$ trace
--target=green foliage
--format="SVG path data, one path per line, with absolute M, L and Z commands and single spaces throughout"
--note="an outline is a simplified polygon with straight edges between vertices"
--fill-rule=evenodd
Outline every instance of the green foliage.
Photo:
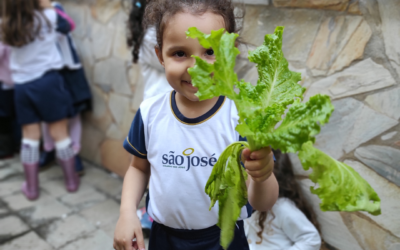
M 334 108 L 328 96 L 322 95 L 313 96 L 307 103 L 302 102 L 305 89 L 298 84 L 301 79 L 301 74 L 288 70 L 288 63 L 282 52 L 282 41 L 283 27 L 277 27 L 274 34 L 267 34 L 263 44 L 255 50 L 249 53 L 249 60 L 257 64 L 259 78 L 256 87 L 244 81 L 239 81 L 234 71 L 235 59 L 239 52 L 235 45 L 235 41 L 238 35 L 228 33 L 223 30 L 213 31 L 208 35 L 203 34 L 195 28 L 190 28 L 187 33 L 188 37 L 198 39 L 203 48 L 213 48 L 216 60 L 212 65 L 197 57 L 195 66 L 187 71 L 191 76 L 193 85 L 198 88 L 197 95 L 201 101 L 221 95 L 226 96 L 235 102 L 239 115 L 239 123 L 236 128 L 242 137 L 246 137 L 248 141 L 247 147 L 253 151 L 261 148 L 270 146 L 275 149 L 279 149 L 284 153 L 290 152 L 299 153 L 304 169 L 312 167 L 314 171 L 310 178 L 314 182 L 320 184 L 318 189 L 311 188 L 311 192 L 318 195 L 321 200 L 321 210 L 326 211 L 367 211 L 375 215 L 380 214 L 380 201 L 378 196 L 366 181 L 348 166 L 335 160 L 312 146 L 315 141 L 315 137 L 320 131 L 320 126 L 327 123 Z M 205 190 L 211 199 L 211 207 L 219 200 L 219 225 L 221 229 L 221 244 L 226 250 L 233 237 L 233 228 L 242 208 L 247 201 L 247 191 L 244 182 L 245 176 L 241 170 L 239 155 L 243 147 L 241 142 L 231 144 L 220 157 L 212 172 Z M 235 92 L 236 87 L 240 92 Z

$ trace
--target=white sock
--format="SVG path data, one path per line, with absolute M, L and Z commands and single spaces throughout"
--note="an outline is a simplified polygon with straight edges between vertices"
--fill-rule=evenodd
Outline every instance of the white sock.
M 39 162 L 39 142 L 38 140 L 34 140 L 23 138 L 21 148 L 21 159 L 22 163 L 34 164 L 35 163 Z
M 65 139 L 57 142 L 55 143 L 57 158 L 61 159 L 62 160 L 67 160 L 73 157 L 74 157 L 74 152 L 71 146 L 72 144 L 72 142 L 70 138 L 69 137 Z

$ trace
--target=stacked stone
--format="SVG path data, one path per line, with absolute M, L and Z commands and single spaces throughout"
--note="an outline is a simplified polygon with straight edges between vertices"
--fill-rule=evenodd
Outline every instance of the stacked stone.
M 363 212 L 348 213 L 344 212 L 321 212 L 318 197 L 310 193 L 309 188 L 314 185 L 308 178 L 310 171 L 304 171 L 298 158 L 295 154 L 290 155 L 300 184 L 308 200 L 312 203 L 322 227 L 323 238 L 333 249 L 348 250 L 371 250 L 375 249 L 390 250 L 400 249 L 400 164 L 400 45 L 400 0 L 274 0 L 270 1 L 258 1 L 257 5 L 247 5 L 242 37 L 249 43 L 237 63 L 237 72 L 240 77 L 255 84 L 258 78 L 256 67 L 246 62 L 246 50 L 261 44 L 266 33 L 273 33 L 276 26 L 285 26 L 283 42 L 283 51 L 291 69 L 302 73 L 302 85 L 307 88 L 305 100 L 318 93 L 329 95 L 332 99 L 335 110 L 328 123 L 317 137 L 316 146 L 336 159 L 344 162 L 352 167 L 371 184 L 382 200 L 382 215 L 373 216 Z
M 124 6 L 125 2 L 118 0 L 86 0 L 82 1 L 60 1 L 77 24 L 76 29 L 72 34 L 89 80 L 93 96 L 93 112 L 86 114 L 84 120 L 81 156 L 97 164 L 105 167 L 122 176 L 129 165 L 130 155 L 123 149 L 122 144 L 129 130 L 130 125 L 142 99 L 143 86 L 139 66 L 131 62 L 131 54 L 126 44 L 126 22 L 128 18 L 128 6 Z
M 276 26 L 285 26 L 283 50 L 292 70 L 301 72 L 303 76 L 301 84 L 307 88 L 306 99 L 320 92 L 331 96 L 335 110 L 328 125 L 324 126 L 315 145 L 335 158 L 350 165 L 368 181 L 382 199 L 382 216 L 371 216 L 366 213 L 320 212 L 318 197 L 310 193 L 309 188 L 312 184 L 308 177 L 309 172 L 304 172 L 296 155 L 291 155 L 299 181 L 308 199 L 313 205 L 321 224 L 324 240 L 333 248 L 344 250 L 378 249 L 383 250 L 400 250 L 400 143 L 400 45 L 400 0 L 243 0 L 246 4 L 246 14 L 241 35 L 249 44 L 248 49 L 263 42 L 264 34 L 273 33 Z M 61 1 L 78 25 L 73 34 L 90 81 L 94 98 L 94 111 L 85 117 L 82 156 L 123 176 L 130 157 L 122 148 L 122 143 L 142 99 L 143 85 L 140 73 L 140 67 L 131 63 L 130 51 L 126 48 L 125 25 L 128 16 L 121 0 L 66 0 Z M 237 71 L 240 78 L 256 83 L 258 76 L 255 67 L 247 61 L 245 50 L 237 61 Z

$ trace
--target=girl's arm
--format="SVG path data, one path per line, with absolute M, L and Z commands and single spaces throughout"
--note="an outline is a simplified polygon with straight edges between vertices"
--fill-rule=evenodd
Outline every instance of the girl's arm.
M 144 241 L 140 221 L 137 216 L 136 211 L 140 201 L 143 196 L 149 180 L 150 174 L 150 164 L 147 159 L 143 159 L 135 156 L 133 156 L 131 163 L 125 175 L 123 185 L 120 210 L 120 216 L 115 229 L 114 236 L 114 248 L 118 250 L 121 249 L 129 250 L 134 249 L 145 249 Z M 132 247 L 132 240 L 136 237 L 136 248 Z
M 246 183 L 248 188 L 248 198 L 250 205 L 256 210 L 261 211 L 266 211 L 270 210 L 277 200 L 279 193 L 279 187 L 276 179 L 273 173 L 274 163 L 273 154 L 270 147 L 267 148 L 263 148 L 257 151 L 252 152 L 248 149 L 244 149 L 242 153 L 242 159 L 246 159 L 245 160 L 244 164 L 249 177 Z
M 56 29 L 58 33 L 59 32 L 63 34 L 67 34 L 75 29 L 75 24 L 73 20 L 64 12 L 59 8 L 58 9 L 56 5 L 55 10 L 57 14 L 57 25 Z
M 139 204 L 147 187 L 150 175 L 150 164 L 147 159 L 143 159 L 136 156 L 133 156 L 130 166 L 127 171 L 124 178 L 121 200 L 120 212 L 123 213 L 123 212 L 132 213 L 132 211 L 136 211 Z

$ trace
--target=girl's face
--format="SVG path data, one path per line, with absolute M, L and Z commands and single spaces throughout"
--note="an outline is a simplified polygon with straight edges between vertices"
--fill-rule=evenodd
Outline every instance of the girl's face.
M 196 27 L 202 32 L 206 34 L 210 34 L 212 30 L 218 30 L 226 27 L 222 16 L 210 12 L 206 12 L 201 15 L 195 15 L 185 12 L 181 12 L 174 15 L 167 23 L 164 31 L 162 51 L 156 50 L 158 56 L 161 64 L 164 66 L 167 79 L 169 83 L 177 92 L 191 101 L 199 101 L 198 97 L 194 95 L 198 89 L 191 84 L 191 78 L 187 70 L 189 68 L 194 66 L 195 59 L 190 56 L 195 55 L 211 63 L 215 62 L 215 57 L 212 49 L 206 49 L 201 46 L 197 39 L 186 38 L 186 31 L 191 27 Z

